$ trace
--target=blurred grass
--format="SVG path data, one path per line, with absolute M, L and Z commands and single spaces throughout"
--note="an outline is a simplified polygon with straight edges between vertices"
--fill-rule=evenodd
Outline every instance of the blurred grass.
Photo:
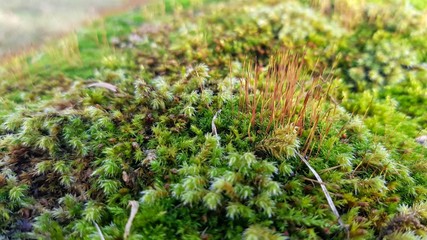
M 16 52 L 33 45 L 38 45 L 49 40 L 54 37 L 72 30 L 84 21 L 92 19 L 98 16 L 101 11 L 121 6 L 125 0 L 45 0 L 41 1 L 35 0 L 0 0 L 0 56 Z
M 416 8 L 422 10 L 427 8 L 427 0 L 404 0 L 403 2 L 407 4 L 411 4 Z M 388 3 L 401 4 L 402 2 L 402 0 L 370 0 L 370 2 L 379 3 Z

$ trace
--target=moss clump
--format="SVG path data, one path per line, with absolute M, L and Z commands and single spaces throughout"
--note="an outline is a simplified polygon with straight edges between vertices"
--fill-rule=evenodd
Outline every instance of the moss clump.
M 16 65 L 10 66 L 3 75 L 6 80 L 0 88 L 5 97 L 2 102 L 0 138 L 0 234 L 7 238 L 94 239 L 103 235 L 109 239 L 163 239 L 173 237 L 180 239 L 344 239 L 348 237 L 356 239 L 415 239 L 426 237 L 425 205 L 427 190 L 426 160 L 427 149 L 414 139 L 426 131 L 425 113 L 419 110 L 425 102 L 425 71 L 422 64 L 426 58 L 420 39 L 426 34 L 403 15 L 402 25 L 394 26 L 392 8 L 381 8 L 381 20 L 366 19 L 377 5 L 367 5 L 360 8 L 361 23 L 350 27 L 337 20 L 338 11 L 323 11 L 300 2 L 248 1 L 241 12 L 241 2 L 216 3 L 190 7 L 193 1 L 183 1 L 182 6 L 191 8 L 181 12 L 178 7 L 174 15 L 163 15 L 139 25 L 138 12 L 107 21 L 107 34 L 115 48 L 94 46 L 87 34 L 78 38 L 80 57 L 58 59 L 63 75 L 49 74 L 38 64 L 16 71 Z M 340 219 L 331 210 L 317 178 L 299 157 L 307 159 L 311 167 L 319 174 L 339 213 Z M 136 200 L 139 208 L 131 223 L 130 234 L 124 234 L 130 213 L 128 205 Z M 12 79 L 20 79 L 23 86 L 35 85 L 37 94 L 22 93 Z M 361 77 L 354 77 L 354 69 L 362 68 Z M 382 80 L 371 77 L 369 71 L 374 71 Z M 162 7 L 171 10 L 171 1 Z M 136 29 L 127 29 L 128 20 Z M 416 17 L 421 12 L 412 9 Z

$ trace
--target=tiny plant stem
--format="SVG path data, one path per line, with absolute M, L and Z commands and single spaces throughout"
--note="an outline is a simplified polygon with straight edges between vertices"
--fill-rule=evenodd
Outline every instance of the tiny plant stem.
M 339 165 L 332 167 L 322 170 L 321 173 L 329 172 L 329 171 L 342 167 L 342 165 Z
M 324 140 L 328 134 L 332 126 L 333 121 L 326 121 L 329 122 L 326 128 L 326 129 L 322 135 L 321 140 L 320 138 L 318 150 L 316 153 L 316 158 L 320 152 L 321 147 Z M 331 112 L 332 111 L 328 111 L 328 113 L 327 113 L 325 118 L 323 118 L 323 119 L 327 120 Z M 333 111 L 335 115 L 336 106 L 335 106 Z
M 244 102 L 246 98 L 246 97 L 242 99 L 243 98 L 239 97 L 239 109 L 240 109 L 244 110 Z M 244 79 L 243 78 L 239 78 L 240 86 L 243 86 L 244 83 L 243 82 Z M 242 93 L 242 88 L 239 88 L 239 95 L 241 96 L 245 93 Z
M 303 177 L 302 179 L 315 183 L 322 185 L 326 185 L 326 183 L 317 181 L 318 180 L 310 179 L 312 178 Z
M 255 120 L 256 116 L 256 111 L 258 103 L 258 98 L 256 96 L 256 92 L 254 92 L 254 93 L 252 107 L 252 114 L 250 122 L 252 126 L 253 125 L 254 125 Z M 260 66 L 256 65 L 256 72 L 254 82 L 254 91 L 256 90 L 258 86 L 259 72 L 259 67 Z

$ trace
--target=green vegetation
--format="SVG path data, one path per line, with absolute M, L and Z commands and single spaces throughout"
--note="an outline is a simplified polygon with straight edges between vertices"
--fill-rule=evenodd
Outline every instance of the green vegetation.
M 8 61 L 2 71 L 0 115 L 0 236 L 7 238 L 36 239 L 284 239 L 422 239 L 427 236 L 427 148 L 415 139 L 427 134 L 427 43 L 426 14 L 407 3 L 406 7 L 340 0 L 330 4 L 302 1 L 174 1 L 170 0 L 108 19 L 39 53 Z

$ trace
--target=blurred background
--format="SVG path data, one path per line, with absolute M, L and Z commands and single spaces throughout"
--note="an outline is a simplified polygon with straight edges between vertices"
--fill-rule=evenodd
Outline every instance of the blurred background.
M 101 15 L 142 4 L 145 0 L 0 0 L 0 58 L 9 55 L 20 52 L 24 50 L 41 44 L 63 34 L 71 31 L 82 24 L 98 17 Z

